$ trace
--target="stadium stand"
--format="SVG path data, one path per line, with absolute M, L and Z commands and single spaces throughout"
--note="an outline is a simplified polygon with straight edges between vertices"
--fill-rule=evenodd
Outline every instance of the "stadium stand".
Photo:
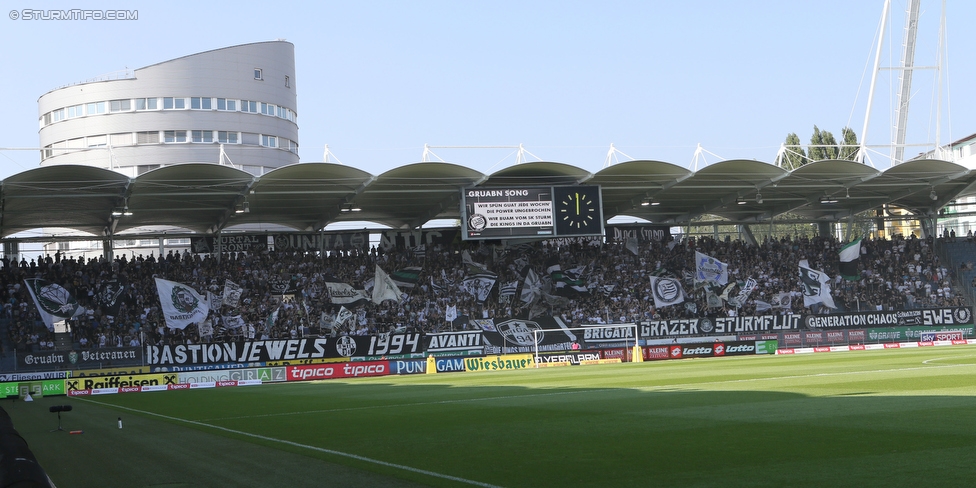
M 466 328 L 467 319 L 560 315 L 571 325 L 621 323 L 646 320 L 727 315 L 818 313 L 821 306 L 804 307 L 797 270 L 800 260 L 834 278 L 830 283 L 837 311 L 896 310 L 970 304 L 971 291 L 959 292 L 961 279 L 967 286 L 976 274 L 971 265 L 972 240 L 897 238 L 863 240 L 858 281 L 841 280 L 838 272 L 840 243 L 830 237 L 768 239 L 755 247 L 738 240 L 703 238 L 663 241 L 605 243 L 589 239 L 542 241 L 506 249 L 484 243 L 409 249 L 330 252 L 327 256 L 294 252 L 233 253 L 217 258 L 207 254 L 171 253 L 163 258 L 144 256 L 81 260 L 56 256 L 4 263 L 0 278 L 0 327 L 5 328 L 3 351 L 41 351 L 54 348 L 54 336 L 42 323 L 23 280 L 39 277 L 67 288 L 88 311 L 73 324 L 71 340 L 75 349 L 221 341 L 231 338 L 291 338 L 313 334 L 368 334 L 407 329 L 429 332 Z M 163 322 L 154 277 L 185 283 L 200 292 L 220 293 L 227 279 L 243 287 L 239 306 L 214 317 L 214 334 L 201 338 L 196 327 L 169 329 Z M 400 282 L 403 300 L 375 304 L 363 299 L 349 320 L 335 326 L 339 306 L 331 301 L 326 282 L 346 283 L 358 289 L 370 286 L 377 265 Z M 732 307 L 726 299 L 710 305 L 707 292 L 692 282 L 696 250 L 727 264 L 730 284 L 753 278 L 758 285 L 739 309 Z M 655 309 L 649 277 L 668 276 L 682 280 L 687 300 L 681 304 Z M 123 291 L 115 307 L 106 306 L 99 297 L 108 284 L 119 285 Z M 488 279 L 492 286 L 479 292 L 472 275 Z M 295 299 L 282 302 L 281 282 L 286 282 Z M 226 317 L 241 317 L 233 328 Z

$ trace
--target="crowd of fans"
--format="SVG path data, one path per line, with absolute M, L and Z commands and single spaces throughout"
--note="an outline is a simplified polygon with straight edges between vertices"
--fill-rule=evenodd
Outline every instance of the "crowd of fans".
M 41 320 L 23 280 L 39 277 L 65 287 L 88 311 L 70 322 L 73 342 L 82 347 L 123 347 L 165 343 L 191 343 L 232 339 L 300 337 L 309 334 L 366 334 L 402 330 L 440 331 L 471 327 L 470 319 L 501 319 L 549 314 L 562 316 L 570 324 L 621 323 L 695 316 L 827 313 L 821 306 L 805 307 L 798 275 L 798 262 L 806 259 L 810 267 L 837 277 L 830 282 L 837 311 L 885 310 L 964 305 L 966 300 L 953 289 L 953 265 L 941 262 L 933 248 L 935 240 L 912 237 L 862 240 L 859 280 L 840 280 L 838 266 L 839 241 L 829 237 L 767 239 L 756 247 L 740 241 L 692 238 L 669 242 L 605 243 L 590 240 L 548 241 L 506 249 L 482 243 L 412 249 L 331 252 L 326 254 L 269 251 L 215 256 L 172 252 L 164 257 L 121 257 L 115 260 L 63 258 L 60 254 L 29 261 L 4 262 L 0 277 L 0 320 L 7 323 L 6 349 L 33 350 L 54 348 L 54 337 Z M 203 292 L 221 293 L 226 279 L 244 288 L 238 307 L 212 311 L 213 334 L 201 337 L 195 324 L 181 330 L 167 327 L 162 315 L 154 277 L 183 283 Z M 400 302 L 389 300 L 353 308 L 354 316 L 337 327 L 333 321 L 340 307 L 331 302 L 326 281 L 338 281 L 360 288 L 370 283 L 377 265 L 388 273 L 408 267 L 420 268 L 419 280 L 411 287 L 403 287 Z M 728 264 L 730 283 L 742 283 L 752 277 L 758 284 L 738 308 L 723 300 L 720 306 L 709 306 L 708 291 L 691 280 L 696 250 Z M 651 275 L 681 278 L 686 296 L 685 303 L 655 309 L 650 282 Z M 473 267 L 464 263 L 464 254 L 498 278 L 488 297 L 483 302 L 461 284 Z M 563 270 L 575 269 L 588 291 L 557 296 L 546 269 L 557 262 Z M 107 281 L 123 286 L 117 313 L 99 302 L 99 291 Z M 521 293 L 528 268 L 542 279 L 541 292 L 529 303 L 523 302 Z M 243 327 L 226 328 L 220 316 L 239 316 Z M 499 293 L 503 284 L 520 283 L 515 295 Z M 456 311 L 457 319 L 447 322 L 448 307 Z M 295 292 L 279 293 L 284 282 Z

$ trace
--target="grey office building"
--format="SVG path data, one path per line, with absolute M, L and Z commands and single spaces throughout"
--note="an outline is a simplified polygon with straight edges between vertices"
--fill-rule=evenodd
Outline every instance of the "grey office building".
M 39 97 L 41 165 L 78 164 L 110 169 L 134 177 L 163 166 L 185 163 L 209 163 L 231 165 L 255 175 L 299 161 L 294 45 L 285 41 L 272 41 L 240 45 L 194 54 L 114 75 L 61 87 Z

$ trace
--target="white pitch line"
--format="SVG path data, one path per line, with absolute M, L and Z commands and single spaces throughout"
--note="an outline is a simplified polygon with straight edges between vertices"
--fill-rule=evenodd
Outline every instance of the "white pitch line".
M 942 361 L 942 360 L 951 359 L 971 357 L 976 357 L 976 355 L 970 354 L 971 355 L 955 356 L 951 356 L 936 358 L 929 359 L 922 362 L 922 364 L 929 364 L 933 362 Z
M 402 470 L 471 485 L 487 488 L 503 488 L 497 485 L 471 480 L 404 465 L 397 464 L 358 455 L 334 450 L 256 434 L 205 423 L 122 406 L 110 404 L 88 399 L 78 398 L 81 400 L 112 408 L 117 408 L 147 415 L 223 431 L 230 433 L 306 449 L 333 455 L 345 457 L 378 465 Z

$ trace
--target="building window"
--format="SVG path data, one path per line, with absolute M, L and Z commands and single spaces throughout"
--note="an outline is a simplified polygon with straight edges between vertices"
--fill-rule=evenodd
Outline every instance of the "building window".
M 218 142 L 228 144 L 238 144 L 238 132 L 218 131 Z
M 162 166 L 158 164 L 151 164 L 149 165 L 138 165 L 136 171 L 137 175 L 141 175 L 150 171 L 157 169 Z
M 164 142 L 169 143 L 179 143 L 186 142 L 186 130 L 176 130 L 174 131 L 164 131 Z
M 191 97 L 191 109 L 210 110 L 211 108 L 212 99 L 208 97 Z
M 254 79 L 257 80 L 263 80 L 263 70 L 260 68 L 255 68 L 254 71 Z
M 154 131 L 148 132 L 136 132 L 136 144 L 159 144 L 159 135 L 158 131 Z
M 272 148 L 277 148 L 277 137 L 273 136 L 265 135 L 261 135 L 261 145 Z
M 260 138 L 259 134 L 254 133 L 250 133 L 244 132 L 246 133 L 242 133 L 242 143 L 246 145 L 260 145 Z
M 107 137 L 104 135 L 97 136 L 91 136 L 87 137 L 87 145 L 89 148 L 96 147 L 103 147 L 107 146 Z
M 217 110 L 226 111 L 237 111 L 237 100 L 229 99 L 217 98 Z
M 164 97 L 163 100 L 163 110 L 172 109 L 185 109 L 185 98 Z
M 106 112 L 106 102 L 95 102 L 93 103 L 88 103 L 86 106 L 86 115 L 102 114 Z
M 126 146 L 132 145 L 132 133 L 117 133 L 110 135 L 110 142 L 113 147 Z
M 141 98 L 135 100 L 135 108 L 137 111 L 144 110 L 157 110 L 157 98 Z
M 84 115 L 83 105 L 78 105 L 67 107 L 67 117 L 69 118 L 80 117 Z
M 286 88 L 290 88 L 290 77 L 286 75 L 285 78 L 285 86 Z
M 258 102 L 255 101 L 241 100 L 241 111 L 244 112 L 254 113 L 258 113 Z
M 131 100 L 127 99 L 121 100 L 113 100 L 109 102 L 110 112 L 116 112 L 127 111 L 131 110 Z
M 191 133 L 192 138 L 192 142 L 199 143 L 213 143 L 213 132 L 211 131 L 193 130 Z
M 276 109 L 275 105 L 262 102 L 261 105 L 261 113 L 265 115 L 269 115 L 274 116 L 275 114 L 275 109 Z

